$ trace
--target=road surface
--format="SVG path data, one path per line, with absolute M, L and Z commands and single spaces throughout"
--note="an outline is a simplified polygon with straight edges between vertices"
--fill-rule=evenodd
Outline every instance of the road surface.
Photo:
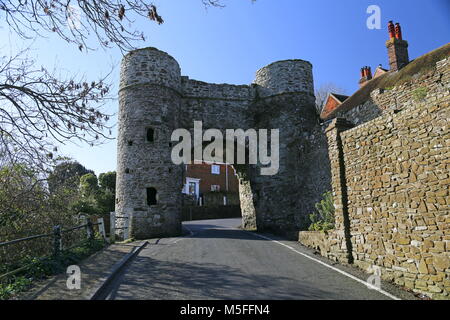
M 265 300 L 278 299 L 389 299 L 393 297 L 374 290 L 368 289 L 366 285 L 316 261 L 317 257 L 294 241 L 273 241 L 274 237 L 266 238 L 239 229 L 240 219 L 196 221 L 184 223 L 184 227 L 190 231 L 190 235 L 183 237 L 154 240 L 143 249 L 139 254 L 117 277 L 110 286 L 107 299 L 143 299 L 147 300 L 160 299 L 232 299 L 247 300 L 260 299 Z M 312 258 L 305 257 L 303 253 Z

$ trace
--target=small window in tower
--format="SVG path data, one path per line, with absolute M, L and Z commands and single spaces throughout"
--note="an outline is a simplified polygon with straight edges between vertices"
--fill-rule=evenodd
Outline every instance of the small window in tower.
M 152 188 L 147 188 L 147 203 L 149 206 L 158 204 L 157 203 L 157 190 L 155 188 L 151 187 Z
M 128 146 L 132 146 L 133 145 L 133 141 L 131 140 L 128 141 Z
M 152 128 L 147 128 L 147 141 L 150 142 L 154 142 L 155 140 L 155 130 Z

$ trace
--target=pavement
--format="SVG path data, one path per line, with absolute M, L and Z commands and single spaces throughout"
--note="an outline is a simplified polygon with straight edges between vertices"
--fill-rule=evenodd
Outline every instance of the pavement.
M 121 300 L 165 300 L 169 299 L 182 300 L 202 300 L 206 299 L 235 300 L 251 300 L 255 299 L 272 300 L 334 299 L 341 300 L 369 300 L 414 299 L 413 295 L 383 282 L 380 290 L 369 289 L 364 281 L 370 276 L 351 267 L 333 264 L 326 259 L 318 256 L 297 242 L 284 240 L 268 234 L 252 233 L 239 229 L 241 219 L 194 221 L 183 223 L 188 234 L 184 237 L 159 239 L 148 244 L 115 278 L 105 290 L 103 298 Z
M 88 300 L 102 284 L 111 274 L 111 271 L 115 265 L 121 262 L 123 258 L 129 254 L 139 246 L 140 242 L 135 243 L 121 244 L 113 244 L 89 257 L 79 264 L 81 275 L 81 283 L 80 290 L 69 290 L 67 287 L 67 280 L 69 275 L 65 273 L 59 274 L 41 281 L 35 282 L 32 288 L 18 297 L 21 300 Z

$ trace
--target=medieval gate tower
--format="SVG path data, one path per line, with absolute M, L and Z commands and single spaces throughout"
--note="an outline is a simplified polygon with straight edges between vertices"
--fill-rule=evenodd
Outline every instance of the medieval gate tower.
M 329 189 L 329 174 L 326 144 L 315 114 L 312 66 L 309 62 L 301 60 L 286 60 L 273 63 L 259 70 L 252 85 L 211 84 L 190 79 L 181 75 L 180 67 L 175 59 L 166 53 L 154 48 L 146 48 L 129 52 L 122 60 L 119 94 L 119 113 L 116 211 L 118 215 L 128 214 L 130 218 L 130 235 L 137 239 L 179 235 L 181 231 L 182 185 L 182 165 L 174 165 L 171 160 L 171 135 L 174 129 L 185 128 L 192 131 L 194 121 L 203 121 L 203 130 L 211 128 L 221 129 L 280 129 L 280 161 L 278 174 L 273 176 L 261 176 L 257 166 L 236 166 L 240 183 L 239 188 L 244 229 L 257 229 L 294 230 L 305 224 L 307 215 L 312 211 L 318 195 Z

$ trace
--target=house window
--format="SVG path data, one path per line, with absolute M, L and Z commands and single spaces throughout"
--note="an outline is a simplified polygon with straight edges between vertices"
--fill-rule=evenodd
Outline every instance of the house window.
M 149 206 L 158 204 L 157 203 L 157 190 L 154 188 L 147 188 L 147 203 Z
M 189 182 L 188 189 L 189 196 L 190 195 L 196 195 L 196 182 Z
M 220 166 L 218 165 L 212 165 L 211 168 L 211 173 L 214 174 L 218 174 L 216 175 L 220 174 Z
M 211 191 L 215 192 L 219 192 L 220 190 L 220 185 L 211 185 Z
M 200 179 L 186 177 L 186 184 L 183 193 L 188 194 L 194 196 L 198 199 L 199 195 L 199 189 Z
M 152 128 L 147 128 L 147 135 L 146 137 L 148 142 L 154 142 L 155 138 L 155 130 Z

